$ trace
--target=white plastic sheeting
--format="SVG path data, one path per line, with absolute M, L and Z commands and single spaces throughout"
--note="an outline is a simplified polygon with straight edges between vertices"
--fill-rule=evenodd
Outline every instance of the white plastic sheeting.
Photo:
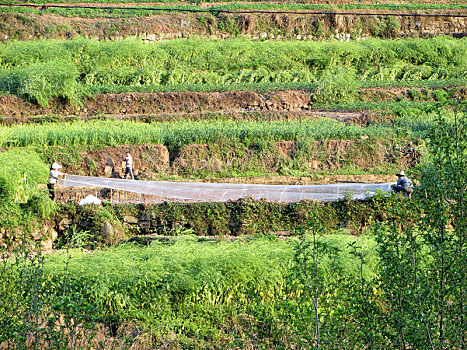
M 176 200 L 214 202 L 223 202 L 229 200 L 235 200 L 243 197 L 252 196 L 258 199 L 263 199 L 276 202 L 296 202 L 305 199 L 323 201 L 332 201 L 344 198 L 344 196 L 351 194 L 354 199 L 362 199 L 374 195 L 377 190 L 389 192 L 391 183 L 372 184 L 358 183 L 350 183 L 319 185 L 268 185 L 246 184 L 200 183 L 193 183 L 158 181 L 144 181 L 69 175 L 64 179 L 59 181 L 60 186 L 99 187 L 138 193 Z
M 98 198 L 92 195 L 89 195 L 79 201 L 79 205 L 81 206 L 90 204 L 101 205 L 102 203 L 102 201 Z

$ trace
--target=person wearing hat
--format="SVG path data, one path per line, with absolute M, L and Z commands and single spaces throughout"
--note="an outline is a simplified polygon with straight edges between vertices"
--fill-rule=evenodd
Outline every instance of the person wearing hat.
M 66 175 L 66 173 L 63 173 L 58 170 L 62 168 L 62 166 L 55 162 L 51 165 L 51 166 L 49 174 L 47 187 L 49 191 L 49 195 L 52 200 L 55 200 L 55 186 L 59 177 L 59 176 Z
M 410 197 L 413 192 L 412 188 L 409 186 L 411 186 L 411 182 L 405 174 L 404 171 L 400 171 L 395 175 L 399 177 L 398 178 L 397 184 L 395 184 L 391 185 L 391 189 L 396 193 L 401 193 L 406 197 Z

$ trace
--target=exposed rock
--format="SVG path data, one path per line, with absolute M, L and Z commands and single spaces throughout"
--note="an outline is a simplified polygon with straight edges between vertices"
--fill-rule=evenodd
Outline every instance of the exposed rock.
M 105 222 L 102 228 L 101 232 L 104 237 L 111 237 L 114 235 L 115 231 L 113 226 L 109 222 Z
M 138 218 L 135 217 L 130 215 L 126 215 L 124 216 L 123 217 L 123 221 L 129 224 L 137 224 L 138 222 Z
M 112 167 L 110 166 L 105 166 L 104 169 L 104 176 L 107 177 L 111 177 L 112 173 Z
M 72 223 L 72 222 L 69 218 L 65 216 L 60 221 L 58 225 L 58 229 L 61 231 L 63 231 L 67 229 Z

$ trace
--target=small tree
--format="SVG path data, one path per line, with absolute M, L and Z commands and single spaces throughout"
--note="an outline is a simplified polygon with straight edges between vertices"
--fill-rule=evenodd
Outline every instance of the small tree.
M 298 227 L 297 231 L 300 241 L 295 251 L 294 262 L 294 278 L 298 279 L 303 287 L 303 293 L 299 305 L 301 313 L 306 320 L 302 323 L 313 325 L 305 331 L 316 349 L 320 349 L 323 342 L 322 338 L 322 334 L 328 323 L 333 305 L 332 299 L 335 294 L 342 271 L 338 263 L 339 249 L 330 245 L 321 238 L 324 232 L 324 228 L 321 224 L 319 220 L 314 214 L 310 214 L 307 225 Z
M 388 335 L 400 349 L 415 348 L 439 349 L 466 348 L 465 302 L 466 298 L 466 273 L 467 269 L 466 250 L 467 221 L 465 216 L 467 199 L 467 115 L 455 114 L 439 116 L 438 123 L 432 130 L 428 143 L 431 160 L 421 170 L 420 185 L 416 190 L 415 198 L 406 201 L 409 206 L 395 205 L 393 212 L 392 219 L 381 225 L 376 231 L 380 261 L 380 281 L 385 293 L 386 305 L 388 307 L 387 320 L 391 330 Z
M 437 127 L 433 129 L 428 146 L 432 157 L 430 165 L 422 172 L 420 181 L 421 207 L 425 215 L 421 220 L 421 227 L 423 231 L 423 238 L 428 248 L 432 260 L 429 267 L 431 274 L 428 276 L 432 290 L 433 304 L 432 330 L 436 337 L 436 345 L 437 349 L 456 348 L 466 348 L 466 332 L 465 315 L 467 256 L 466 246 L 467 226 L 466 212 L 467 196 L 467 114 L 454 113 L 450 119 L 440 116 Z

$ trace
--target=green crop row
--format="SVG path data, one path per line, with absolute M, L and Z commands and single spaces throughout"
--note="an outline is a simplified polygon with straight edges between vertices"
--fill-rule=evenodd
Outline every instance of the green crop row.
M 168 123 L 153 123 L 149 124 L 120 121 L 101 121 L 35 125 L 23 125 L 2 128 L 0 132 L 0 146 L 57 145 L 95 145 L 141 144 L 148 143 L 163 144 L 172 149 L 177 149 L 183 145 L 197 143 L 211 143 L 236 140 L 243 143 L 250 143 L 262 141 L 275 141 L 309 139 L 354 139 L 366 136 L 377 138 L 397 138 L 397 130 L 382 126 L 366 128 L 354 125 L 347 125 L 327 119 L 314 121 L 285 121 L 263 122 L 206 121 L 198 122 L 187 121 Z
M 464 73 L 467 68 L 467 39 L 455 39 L 448 37 L 437 37 L 428 39 L 384 40 L 375 39 L 349 42 L 298 42 L 294 41 L 266 42 L 256 42 L 243 39 L 216 40 L 202 39 L 183 39 L 147 44 L 139 40 L 109 41 L 99 41 L 88 39 L 80 39 L 63 41 L 57 40 L 46 40 L 30 42 L 17 42 L 0 45 L 0 68 L 7 69 L 48 62 L 65 63 L 75 65 L 80 73 L 88 74 L 104 68 L 114 69 L 128 67 L 140 69 L 147 68 L 173 70 L 180 68 L 201 71 L 205 70 L 227 72 L 249 69 L 257 70 L 261 68 L 273 71 L 298 71 L 303 70 L 317 72 L 332 66 L 352 66 L 361 74 L 373 67 L 393 68 L 420 66 L 426 69 L 444 69 L 455 68 L 462 69 Z M 366 74 L 366 80 L 371 80 L 372 73 Z M 398 80 L 396 74 L 393 80 Z
M 278 90 L 307 90 L 312 91 L 316 89 L 318 85 L 316 82 L 267 82 L 265 83 L 239 83 L 221 84 L 217 85 L 213 84 L 183 84 L 161 85 L 150 84 L 146 85 L 105 85 L 91 86 L 88 91 L 93 94 L 138 92 L 153 93 L 161 92 L 182 91 L 204 92 L 221 91 L 249 91 L 264 92 Z M 360 88 L 403 88 L 407 87 L 414 88 L 437 89 L 451 87 L 460 87 L 467 86 L 467 79 L 458 78 L 452 79 L 420 80 L 392 80 L 364 81 L 360 83 Z
M 0 147 L 43 145 L 108 145 L 153 143 L 166 145 L 170 150 L 175 150 L 184 145 L 209 143 L 236 142 L 247 144 L 258 144 L 266 142 L 335 139 L 358 139 L 364 137 L 384 139 L 407 138 L 417 138 L 424 137 L 427 130 L 435 120 L 439 112 L 426 113 L 420 114 L 416 109 L 412 115 L 406 114 L 401 120 L 390 125 L 373 125 L 366 127 L 345 124 L 329 119 L 290 121 L 183 121 L 159 123 L 141 123 L 111 120 L 101 121 L 61 123 L 19 125 L 10 127 L 3 127 L 0 131 Z M 445 111 L 442 114 L 453 115 L 453 113 Z
M 184 87 L 192 85 L 199 92 L 201 87 L 258 84 L 305 84 L 316 83 L 320 86 L 332 86 L 345 82 L 347 89 L 356 89 L 363 83 L 370 84 L 375 81 L 398 81 L 402 80 L 429 81 L 455 79 L 459 81 L 467 79 L 467 39 L 452 39 L 445 36 L 429 39 L 405 40 L 369 40 L 354 42 L 253 42 L 241 39 L 223 40 L 190 39 L 147 44 L 137 40 L 127 40 L 119 42 L 101 42 L 84 39 L 65 41 L 18 42 L 0 45 L 0 91 L 26 97 L 43 105 L 56 96 L 76 102 L 83 93 L 106 91 L 151 91 L 171 90 L 178 85 Z

